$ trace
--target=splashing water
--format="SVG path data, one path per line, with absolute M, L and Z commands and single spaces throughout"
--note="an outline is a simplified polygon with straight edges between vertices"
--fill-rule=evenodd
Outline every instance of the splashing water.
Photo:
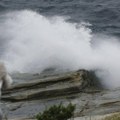
M 7 67 L 10 72 L 16 71 L 23 72 L 30 72 L 34 73 L 43 71 L 44 69 L 52 67 L 63 70 L 75 70 L 82 69 L 93 70 L 97 70 L 97 75 L 103 79 L 104 79 L 104 84 L 110 87 L 119 87 L 120 85 L 120 48 L 120 44 L 117 38 L 94 34 L 92 32 L 85 24 L 77 24 L 66 22 L 63 17 L 58 17 L 48 18 L 41 15 L 35 12 L 27 10 L 12 12 L 0 16 L 2 18 L 0 21 L 0 36 L 1 45 L 2 49 L 1 58 L 5 63 Z

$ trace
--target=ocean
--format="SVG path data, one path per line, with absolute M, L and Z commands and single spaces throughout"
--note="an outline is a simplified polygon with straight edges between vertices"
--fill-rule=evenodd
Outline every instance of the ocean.
M 14 72 L 31 73 L 40 73 L 46 69 L 50 68 L 54 68 L 56 70 L 68 71 L 82 69 L 92 70 L 96 71 L 97 76 L 104 80 L 106 85 L 115 87 L 120 85 L 120 80 L 119 82 L 120 75 L 119 71 L 120 71 L 120 36 L 120 1 L 116 0 L 78 0 L 15 0 L 1 0 L 0 3 L 0 57 L 7 67 L 7 68 L 10 73 Z
M 117 0 L 108 0 L 110 1 L 104 0 L 64 0 L 24 0 L 1 0 L 0 3 L 0 12 L 7 11 L 23 10 L 27 9 L 31 10 L 36 11 L 41 14 L 47 16 L 56 16 L 54 15 L 61 16 L 68 16 L 70 17 L 69 20 L 76 23 L 76 22 L 78 23 L 82 21 L 91 23 L 92 25 L 92 27 L 91 27 L 94 32 L 101 32 L 107 34 L 111 34 L 119 36 L 120 26 L 119 22 L 120 20 L 120 2 Z

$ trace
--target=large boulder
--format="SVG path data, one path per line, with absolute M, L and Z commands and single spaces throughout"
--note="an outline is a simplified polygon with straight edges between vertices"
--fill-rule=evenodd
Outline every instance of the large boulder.
M 43 78 L 39 78 L 35 79 L 19 84 L 12 86 L 11 88 L 4 91 L 3 92 L 2 100 L 7 101 L 12 101 L 12 102 L 28 100 L 41 99 L 50 98 L 52 97 L 63 96 L 78 93 L 87 89 L 90 87 L 91 87 L 95 86 L 96 82 L 95 84 L 94 74 L 89 72 L 85 70 L 81 70 L 74 72 L 70 72 L 58 75 L 45 77 Z

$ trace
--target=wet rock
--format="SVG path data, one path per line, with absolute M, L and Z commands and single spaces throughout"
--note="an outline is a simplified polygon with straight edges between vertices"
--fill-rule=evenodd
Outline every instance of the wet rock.
M 93 79 L 91 79 L 89 72 L 84 70 L 78 70 L 80 71 L 68 73 L 57 76 L 49 77 L 33 80 L 29 82 L 25 83 L 23 83 L 13 86 L 9 89 L 5 91 L 3 91 L 3 95 L 2 100 L 7 101 L 15 102 L 20 101 L 26 100 L 43 99 L 60 96 L 68 95 L 78 93 L 84 90 L 86 89 L 84 88 L 88 88 L 92 86 L 93 86 Z

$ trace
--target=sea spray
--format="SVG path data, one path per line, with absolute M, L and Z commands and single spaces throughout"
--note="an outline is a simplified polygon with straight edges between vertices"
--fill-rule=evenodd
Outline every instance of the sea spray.
M 66 20 L 62 17 L 55 17 L 51 18 L 45 17 L 33 11 L 27 10 L 22 11 L 10 12 L 0 16 L 2 18 L 0 21 L 0 42 L 2 43 L 0 46 L 2 52 L 0 55 L 1 58 L 5 63 L 9 71 L 12 72 L 16 71 L 23 72 L 39 73 L 48 68 L 55 68 L 61 70 L 76 70 L 81 69 L 94 70 L 98 71 L 96 73 L 102 80 L 104 84 L 108 87 L 119 87 L 120 85 L 120 48 L 120 44 L 117 38 L 99 35 L 92 33 L 91 29 L 84 24 L 78 24 L 66 22 Z

